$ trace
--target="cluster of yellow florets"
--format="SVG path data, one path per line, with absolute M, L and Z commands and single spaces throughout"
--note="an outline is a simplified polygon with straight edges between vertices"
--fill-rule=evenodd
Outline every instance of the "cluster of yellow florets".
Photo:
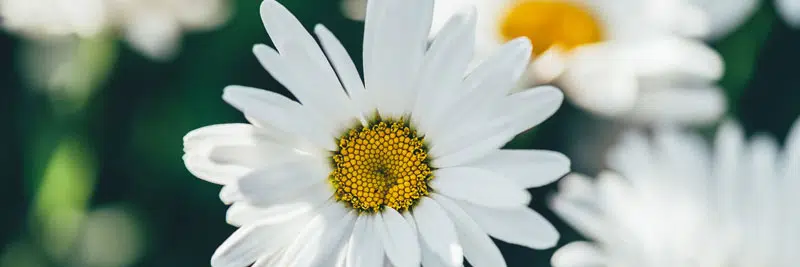
M 385 205 L 397 210 L 408 210 L 420 197 L 428 195 L 428 182 L 432 176 L 432 171 L 427 162 L 427 155 L 422 140 L 403 120 L 398 121 L 380 121 L 364 127 L 349 130 L 339 141 L 339 151 L 334 154 L 333 159 L 334 168 L 329 177 L 335 188 L 337 200 L 346 202 L 356 210 L 376 212 L 381 210 Z

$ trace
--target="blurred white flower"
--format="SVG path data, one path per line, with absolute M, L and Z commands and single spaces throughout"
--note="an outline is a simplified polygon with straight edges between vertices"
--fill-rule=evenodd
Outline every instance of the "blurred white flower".
M 124 37 L 136 50 L 154 59 L 171 59 L 179 47 L 182 32 L 201 30 L 210 30 L 222 24 L 229 16 L 228 0 L 105 0 L 109 2 L 110 13 L 114 19 L 114 25 L 119 28 Z
M 800 27 L 800 1 L 796 0 L 776 0 L 775 5 L 777 9 L 778 14 L 786 21 L 786 23 L 793 27 Z
M 124 267 L 133 265 L 144 253 L 146 232 L 139 217 L 129 208 L 119 205 L 97 208 L 88 213 L 83 221 L 80 234 L 73 249 L 75 253 L 72 260 L 77 266 L 94 267 Z
M 116 37 L 122 37 L 137 51 L 151 59 L 163 61 L 173 59 L 180 48 L 182 32 L 212 29 L 222 24 L 229 16 L 229 0 L 0 0 L 0 27 L 24 37 L 20 63 L 27 83 L 33 88 L 46 90 L 50 97 L 69 109 L 80 108 L 105 80 L 116 57 Z
M 602 173 L 596 181 L 580 175 L 571 175 L 562 181 L 560 190 L 551 203 L 555 212 L 594 242 L 573 242 L 557 251 L 552 260 L 555 267 L 602 266 L 625 267 L 658 267 L 761 266 L 794 267 L 800 259 L 796 252 L 800 247 L 800 213 L 795 207 L 800 187 L 800 119 L 789 133 L 783 152 L 771 137 L 756 135 L 751 142 L 746 142 L 741 129 L 735 123 L 727 122 L 720 127 L 712 152 L 699 136 L 668 128 L 657 129 L 650 141 L 639 132 L 629 132 L 609 155 L 609 166 L 620 174 Z
M 72 37 L 91 38 L 105 31 L 118 32 L 138 51 L 152 59 L 163 60 L 171 59 L 179 47 L 180 39 L 182 32 L 211 29 L 223 23 L 229 15 L 228 0 L 0 0 L 0 25 L 10 31 L 34 39 Z
M 0 0 L 0 24 L 9 31 L 18 33 L 30 37 L 63 36 L 76 34 L 84 37 L 99 33 L 108 24 L 108 18 L 106 12 L 105 0 Z
M 709 20 L 710 30 L 705 38 L 708 39 L 717 39 L 726 35 L 734 30 L 747 21 L 759 7 L 760 0 L 689 0 L 700 9 L 707 14 Z M 790 2 L 788 1 L 800 2 L 796 0 L 775 0 L 778 2 Z
M 699 41 L 686 37 L 705 36 L 710 29 L 705 13 L 684 1 L 670 0 L 602 0 L 598 1 L 570 0 L 438 0 L 436 4 L 433 26 L 435 32 L 443 26 L 446 17 L 471 5 L 478 6 L 478 25 L 476 35 L 476 62 L 482 60 L 507 41 L 516 37 L 528 36 L 533 44 L 533 59 L 521 88 L 533 84 L 558 83 L 572 102 L 583 108 L 600 115 L 626 118 L 641 122 L 672 121 L 683 123 L 703 123 L 715 120 L 725 111 L 724 95 L 713 84 L 723 73 L 722 59 L 716 52 Z M 363 0 L 347 0 L 344 4 L 345 13 L 356 17 L 363 6 Z
M 762 2 L 758 0 L 691 0 L 691 2 L 708 15 L 710 24 L 710 32 L 706 39 L 717 39 L 725 36 L 730 33 L 749 20 L 754 13 L 758 10 Z M 800 0 L 774 0 L 774 5 L 777 13 L 790 27 L 800 27 Z

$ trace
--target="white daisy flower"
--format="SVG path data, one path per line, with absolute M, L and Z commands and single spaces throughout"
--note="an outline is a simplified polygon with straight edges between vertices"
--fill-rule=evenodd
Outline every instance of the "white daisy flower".
M 464 257 L 474 266 L 505 266 L 503 256 L 489 237 L 536 249 L 553 247 L 560 236 L 549 222 L 527 206 L 532 196 L 524 189 L 548 184 L 568 172 L 569 160 L 561 154 L 548 151 L 499 149 L 517 134 L 544 121 L 556 111 L 564 97 L 556 88 L 547 86 L 509 94 L 527 64 L 532 45 L 524 37 L 510 42 L 464 77 L 472 54 L 475 22 L 474 13 L 455 15 L 430 45 L 426 45 L 433 9 L 432 0 L 376 0 L 369 3 L 364 34 L 364 82 L 342 44 L 321 24 L 314 29 L 321 47 L 288 10 L 276 1 L 263 1 L 260 13 L 275 48 L 257 44 L 253 51 L 263 66 L 297 98 L 299 103 L 273 92 L 239 86 L 226 87 L 223 99 L 244 113 L 252 124 L 227 124 L 204 127 L 187 134 L 184 142 L 186 167 L 197 177 L 223 186 L 220 197 L 230 206 L 227 222 L 240 227 L 212 256 L 212 267 L 273 266 L 383 266 L 384 262 L 396 266 L 461 266 Z
M 225 22 L 229 15 L 228 0 L 106 0 L 109 2 L 110 12 L 115 19 L 114 23 L 120 30 L 132 47 L 141 53 L 153 59 L 170 59 L 174 57 L 179 48 L 182 32 L 209 30 L 213 29 Z
M 694 0 L 691 2 L 704 12 L 708 14 L 710 29 L 707 39 L 717 39 L 725 36 L 739 28 L 743 24 L 749 20 L 752 16 L 762 5 L 762 1 L 756 0 Z M 774 6 L 779 17 L 790 26 L 795 28 L 800 27 L 800 1 L 796 0 L 774 0 Z
M 793 27 L 800 27 L 800 1 L 796 0 L 775 0 L 775 4 L 778 13 L 786 23 Z
M 706 13 L 709 21 L 709 31 L 705 38 L 708 39 L 718 39 L 725 36 L 736 29 L 750 19 L 753 14 L 759 8 L 761 1 L 757 0 L 692 0 L 691 3 Z M 791 2 L 799 2 L 795 0 L 776 0 L 776 4 Z
M 605 0 L 597 1 L 575 0 L 440 0 L 436 2 L 433 24 L 433 33 L 439 30 L 450 15 L 468 5 L 477 5 L 479 12 L 476 31 L 476 59 L 484 58 L 495 51 L 507 41 L 522 36 L 528 36 L 533 42 L 533 60 L 522 85 L 555 83 L 561 86 L 570 100 L 578 106 L 600 115 L 626 118 L 641 122 L 662 121 L 674 121 L 684 123 L 705 123 L 716 119 L 725 111 L 725 102 L 721 91 L 712 84 L 721 77 L 723 70 L 722 58 L 704 43 L 681 36 L 703 36 L 709 30 L 704 13 L 683 0 Z M 350 9 L 358 9 L 362 0 L 348 0 L 345 5 L 346 13 L 358 13 Z
M 105 11 L 105 0 L 0 0 L 0 26 L 9 31 L 33 37 L 78 35 L 85 37 L 97 34 L 107 25 L 109 19 Z
M 667 128 L 657 130 L 650 141 L 640 133 L 630 132 L 610 154 L 609 165 L 620 174 L 602 173 L 595 182 L 581 175 L 570 175 L 562 181 L 561 190 L 551 203 L 554 210 L 593 242 L 574 242 L 558 250 L 551 261 L 557 267 L 598 266 L 630 267 L 675 266 L 696 267 L 719 266 L 796 266 L 799 259 L 795 249 L 800 248 L 800 213 L 796 211 L 797 191 L 800 186 L 800 119 L 788 135 L 784 150 L 780 151 L 775 140 L 764 135 L 757 135 L 749 143 L 744 140 L 743 132 L 735 123 L 727 122 L 719 129 L 712 153 L 699 136 Z
M 91 38 L 105 31 L 120 32 L 134 49 L 153 59 L 164 60 L 173 58 L 179 46 L 182 32 L 212 29 L 222 24 L 227 18 L 229 13 L 227 0 L 0 0 L 0 25 L 6 29 L 36 39 L 77 36 L 83 38 Z

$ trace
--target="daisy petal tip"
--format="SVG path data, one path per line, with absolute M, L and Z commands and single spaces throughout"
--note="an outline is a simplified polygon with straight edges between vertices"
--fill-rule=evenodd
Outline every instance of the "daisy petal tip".
M 266 51 L 268 49 L 270 49 L 270 47 L 265 44 L 254 44 L 252 48 L 253 53 L 257 55 L 262 53 Z
M 466 14 L 467 18 L 473 19 L 477 17 L 477 7 L 473 5 L 471 5 L 467 7 L 465 12 L 464 13 Z
M 542 229 L 543 236 L 546 232 L 546 236 L 541 237 L 538 241 L 534 243 L 530 243 L 528 246 L 531 248 L 539 250 L 545 250 L 550 249 L 556 247 L 560 239 L 560 234 L 556 228 L 550 224 L 550 228 Z
M 554 155 L 556 158 L 559 165 L 559 167 L 561 171 L 559 174 L 560 177 L 563 177 L 567 175 L 571 172 L 571 160 L 567 156 L 562 153 L 555 152 Z
M 239 106 L 235 104 L 239 101 L 237 101 L 237 96 L 241 91 L 242 87 L 232 86 L 226 86 L 223 90 L 222 97 L 223 101 L 235 107 Z
M 274 0 L 263 0 L 260 5 L 260 9 L 262 16 L 262 17 L 267 13 L 278 6 L 281 6 L 281 4 Z
M 322 24 L 316 24 L 313 29 L 315 33 L 315 34 L 320 35 L 324 34 L 328 34 L 330 31 L 327 27 Z
M 543 85 L 535 88 L 548 91 L 552 91 L 553 94 L 557 95 L 561 98 L 565 97 L 563 91 L 559 88 L 555 86 L 551 85 Z
M 463 18 L 463 22 L 467 22 L 471 21 L 476 20 L 477 16 L 477 7 L 473 5 L 466 5 L 468 6 L 461 7 L 458 11 L 454 13 L 453 17 L 459 17 Z
M 532 51 L 532 44 L 529 38 L 525 36 L 521 36 L 523 37 L 518 37 L 508 42 L 514 45 L 513 46 L 518 48 L 520 49 L 524 49 L 528 51 Z
M 462 266 L 463 264 L 463 259 L 464 255 L 463 248 L 460 244 L 456 243 L 452 243 L 454 244 L 450 244 L 450 259 L 449 259 L 452 266 Z

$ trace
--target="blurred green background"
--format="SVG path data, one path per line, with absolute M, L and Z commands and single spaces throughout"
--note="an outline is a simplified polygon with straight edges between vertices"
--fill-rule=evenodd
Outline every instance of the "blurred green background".
M 193 129 L 210 124 L 245 121 L 241 114 L 221 100 L 222 87 L 232 84 L 253 86 L 289 94 L 264 71 L 251 53 L 252 44 L 269 42 L 258 15 L 259 0 L 235 0 L 234 16 L 227 24 L 213 32 L 186 35 L 180 55 L 173 61 L 162 63 L 151 61 L 134 52 L 120 41 L 84 41 L 85 67 L 81 73 L 91 82 L 74 86 L 96 89 L 85 95 L 53 94 L 23 79 L 24 68 L 20 62 L 26 42 L 6 33 L 0 33 L 0 161 L 4 181 L 0 186 L 0 267 L 79 266 L 113 267 L 134 266 L 207 266 L 212 253 L 235 228 L 225 223 L 225 207 L 218 199 L 219 186 L 196 179 L 185 170 L 182 161 L 182 135 Z M 777 18 L 770 1 L 766 1 L 759 12 L 735 33 L 712 44 L 726 59 L 726 74 L 721 83 L 729 96 L 730 117 L 740 119 L 749 133 L 768 132 L 782 138 L 800 111 L 800 51 L 800 31 L 792 30 Z M 612 141 L 620 123 L 587 115 L 566 103 L 550 121 L 512 141 L 509 147 L 550 149 L 564 152 L 574 160 L 573 170 L 594 175 L 602 165 L 601 153 L 582 152 L 581 146 L 602 148 Z M 339 37 L 359 63 L 363 24 L 344 18 L 339 11 L 339 3 L 331 0 L 282 0 L 308 28 L 317 23 L 325 24 Z M 535 251 L 497 241 L 510 266 L 548 266 L 553 250 Z M 556 187 L 535 188 L 532 207 L 552 220 L 562 232 L 561 245 L 581 237 L 556 218 L 546 207 L 547 198 Z M 712 134 L 713 125 L 704 131 Z

